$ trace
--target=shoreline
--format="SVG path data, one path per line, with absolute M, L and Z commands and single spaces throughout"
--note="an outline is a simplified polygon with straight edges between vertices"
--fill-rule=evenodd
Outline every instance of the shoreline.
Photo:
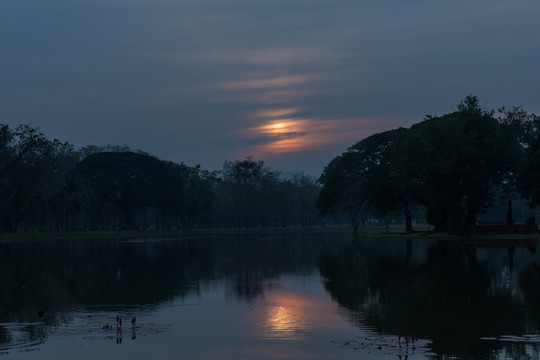
M 333 226 L 299 227 L 251 228 L 228 228 L 149 230 L 120 230 L 92 231 L 88 230 L 57 232 L 32 232 L 0 233 L 0 242 L 11 241 L 63 240 L 118 239 L 143 238 L 178 238 L 241 234 L 271 234 L 326 233 L 339 235 L 345 237 L 354 238 L 352 226 Z M 483 234 L 472 235 L 468 237 L 462 237 L 445 233 L 430 233 L 428 224 L 417 224 L 413 233 L 404 233 L 404 224 L 388 226 L 365 226 L 359 228 L 359 238 L 365 237 L 384 238 L 405 238 L 447 240 L 463 240 L 467 243 L 493 240 L 540 239 L 540 234 L 499 234 L 495 235 Z

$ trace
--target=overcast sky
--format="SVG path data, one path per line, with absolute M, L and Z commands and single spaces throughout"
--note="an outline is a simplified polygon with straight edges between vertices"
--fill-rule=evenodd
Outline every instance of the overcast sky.
M 113 144 L 142 149 L 160 158 L 212 170 L 221 168 L 224 160 L 243 159 L 250 155 L 277 170 L 302 170 L 317 177 L 328 162 L 365 136 L 421 121 L 425 114 L 441 115 L 453 111 L 457 103 L 469 94 L 477 95 L 485 108 L 520 105 L 529 112 L 540 113 L 540 0 L 372 0 L 0 0 L 0 122 L 14 126 L 25 122 L 39 127 L 45 135 L 80 146 Z

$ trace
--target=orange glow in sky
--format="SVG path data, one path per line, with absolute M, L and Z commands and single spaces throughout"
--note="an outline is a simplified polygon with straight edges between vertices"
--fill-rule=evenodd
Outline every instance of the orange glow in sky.
M 245 80 L 233 81 L 223 84 L 223 88 L 237 90 L 256 89 L 279 88 L 296 85 L 302 84 L 308 82 L 312 77 L 305 75 L 294 75 L 292 76 L 285 76 L 265 78 L 260 78 Z
M 342 119 L 338 122 L 331 119 L 305 117 L 301 116 L 302 108 L 283 108 L 265 110 L 253 113 L 248 117 L 258 124 L 243 130 L 243 136 L 262 140 L 259 144 L 249 149 L 249 154 L 258 157 L 267 157 L 273 154 L 282 154 L 314 150 L 319 150 L 332 143 L 346 139 L 351 138 L 351 145 L 360 139 L 358 134 L 363 130 L 358 127 L 352 130 L 359 121 Z
M 301 134 L 305 129 L 305 121 L 293 119 L 279 119 L 281 120 L 274 121 L 253 129 L 253 131 L 257 132 L 262 135 L 274 135 L 279 137 L 288 135 L 292 136 Z

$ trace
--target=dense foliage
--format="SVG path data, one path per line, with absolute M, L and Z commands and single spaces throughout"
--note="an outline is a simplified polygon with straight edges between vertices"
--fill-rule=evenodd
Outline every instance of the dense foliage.
M 399 129 L 373 135 L 350 147 L 346 152 L 332 160 L 321 175 L 322 188 L 317 204 L 321 211 L 327 212 L 337 208 L 350 212 L 354 223 L 359 212 L 369 211 L 382 214 L 400 209 L 404 212 L 408 231 L 412 230 L 410 211 L 412 205 L 425 208 L 427 221 L 438 229 L 463 234 L 473 232 L 477 215 L 492 206 L 499 195 L 506 199 L 518 196 L 528 197 L 533 205 L 540 203 L 540 121 L 537 116 L 528 114 L 518 107 L 508 111 L 500 109 L 501 116 L 495 119 L 493 111 L 486 111 L 480 108 L 477 97 L 467 96 L 457 107 L 457 111 L 441 116 L 429 116 L 409 129 Z
M 0 209 L 0 232 L 135 229 L 236 227 L 310 226 L 321 222 L 320 215 L 313 205 L 320 189 L 314 177 L 298 174 L 289 179 L 283 179 L 279 172 L 266 167 L 263 162 L 248 158 L 242 161 L 225 161 L 223 171 L 208 172 L 197 166 L 193 167 L 162 160 L 141 151 L 133 152 L 126 146 L 89 146 L 76 150 L 70 144 L 48 139 L 35 128 L 25 124 L 13 129 L 1 124 L 0 133 L 0 193 L 2 205 Z
M 392 145 L 396 138 L 406 130 L 400 129 L 375 134 L 351 146 L 348 151 L 332 160 L 321 175 L 320 182 L 324 185 L 321 190 L 316 204 L 323 213 L 338 211 L 342 209 L 348 213 L 356 235 L 361 221 L 365 219 L 366 214 L 374 216 L 395 211 L 404 211 L 406 218 L 406 228 L 411 230 L 412 224 L 411 212 L 409 208 L 410 195 L 392 175 L 391 162 L 391 155 Z

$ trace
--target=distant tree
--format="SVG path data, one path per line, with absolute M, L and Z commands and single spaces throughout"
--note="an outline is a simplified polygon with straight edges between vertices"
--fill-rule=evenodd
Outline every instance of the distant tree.
M 130 229 L 136 227 L 136 216 L 143 216 L 147 210 L 153 209 L 158 220 L 173 219 L 179 219 L 183 217 L 185 201 L 185 184 L 187 170 L 181 165 L 163 161 L 149 155 L 130 152 L 104 152 L 91 155 L 80 162 L 74 170 L 73 175 L 85 179 L 86 185 L 96 190 L 100 197 L 114 204 L 122 215 L 123 227 Z
M 319 222 L 315 204 L 320 191 L 320 187 L 315 177 L 302 173 L 302 174 L 294 174 L 290 181 L 284 182 L 288 184 L 292 184 L 292 196 L 285 193 L 291 203 L 291 207 L 294 209 L 293 213 L 296 218 L 296 223 L 303 227 L 315 224 Z
M 141 151 L 135 151 L 131 149 L 128 145 L 113 145 L 109 144 L 104 146 L 92 145 L 88 145 L 81 148 L 80 151 L 82 158 L 85 158 L 91 155 L 99 153 L 110 152 L 130 152 L 145 153 Z
M 77 165 L 71 175 L 84 179 L 84 183 L 89 189 L 93 189 L 91 210 L 95 213 L 97 208 L 103 209 L 101 213 L 108 213 L 110 218 L 116 218 L 114 208 L 121 214 L 122 223 L 121 227 L 130 229 L 138 227 L 146 228 L 149 219 L 152 218 L 156 228 L 165 228 L 191 227 L 201 223 L 208 224 L 211 211 L 214 192 L 215 173 L 211 173 L 201 170 L 199 166 L 193 167 L 168 161 L 164 161 L 142 152 L 116 152 L 112 151 L 92 154 L 88 156 Z M 105 219 L 93 219 L 95 225 L 108 223 Z
M 256 161 L 249 157 L 244 160 L 225 161 L 223 165 L 222 176 L 223 180 L 220 185 L 219 196 L 221 203 L 220 208 L 229 213 L 223 215 L 236 226 L 241 227 L 269 226 L 269 214 L 273 206 L 274 199 L 273 191 L 279 182 L 279 178 L 280 172 L 272 169 L 266 166 L 263 161 Z
M 14 148 L 14 135 L 8 125 L 0 124 L 0 174 L 3 174 L 0 177 L 0 199 L 2 199 L 2 206 L 0 206 L 0 220 L 1 222 L 0 231 L 12 231 L 15 224 L 15 210 L 14 187 L 14 168 L 15 156 L 16 156 Z
M 0 124 L 0 194 L 2 202 L 0 209 L 0 231 L 16 231 L 22 229 L 26 231 L 49 230 L 145 228 L 155 223 L 155 228 L 228 226 L 263 227 L 290 224 L 306 226 L 316 220 L 311 206 L 318 188 L 313 179 L 298 176 L 288 180 L 281 179 L 280 173 L 251 158 L 241 161 L 225 162 L 223 172 L 201 170 L 200 166 L 193 167 L 161 160 L 142 151 L 133 152 L 127 145 L 86 146 L 78 150 L 70 143 L 47 139 L 39 130 L 28 125 L 21 125 L 15 128 Z
M 63 181 L 59 184 L 57 192 L 53 199 L 53 201 L 59 210 L 59 217 L 62 218 L 63 229 L 70 230 L 76 229 L 75 220 L 76 215 L 84 211 L 87 212 L 90 210 L 90 190 L 82 184 L 81 179 L 74 175 L 70 174 L 65 176 Z
M 256 161 L 251 157 L 248 157 L 244 160 L 225 161 L 223 165 L 223 179 L 225 181 L 241 185 L 250 185 L 255 187 L 259 187 L 267 180 L 271 181 L 277 179 L 280 174 L 280 172 L 267 167 L 262 160 Z
M 54 155 L 56 163 L 55 166 L 55 172 L 57 176 L 60 181 L 64 181 L 65 176 L 67 176 L 72 169 L 82 160 L 83 156 L 81 151 L 76 149 L 74 145 L 67 142 L 61 142 L 55 139 L 53 141 L 55 154 Z
M 88 156 L 76 166 L 71 175 L 78 178 L 84 179 L 86 185 L 96 190 L 97 194 L 114 204 L 121 213 L 123 217 L 124 227 L 130 229 L 134 227 L 135 214 L 144 210 L 149 205 L 150 197 L 149 191 L 150 187 L 148 180 L 148 175 L 153 173 L 152 168 L 157 167 L 158 159 L 149 157 L 144 157 L 134 153 L 128 152 L 106 152 L 101 153 L 96 153 Z
M 202 170 L 198 164 L 197 166 L 190 168 L 190 174 L 187 193 L 191 194 L 190 201 L 190 217 L 192 223 L 196 223 L 201 227 L 210 227 L 213 225 L 212 218 L 215 213 L 216 189 L 220 181 L 218 171 L 214 171 Z
M 0 194 L 3 200 L 3 204 L 0 211 L 1 225 L 4 231 L 15 232 L 22 226 L 25 231 L 41 229 L 45 226 L 46 216 L 49 210 L 50 200 L 57 179 L 55 154 L 56 146 L 59 142 L 48 140 L 38 129 L 26 124 L 22 124 L 13 129 L 6 125 L 0 125 L 0 168 L 2 175 L 0 182 Z

